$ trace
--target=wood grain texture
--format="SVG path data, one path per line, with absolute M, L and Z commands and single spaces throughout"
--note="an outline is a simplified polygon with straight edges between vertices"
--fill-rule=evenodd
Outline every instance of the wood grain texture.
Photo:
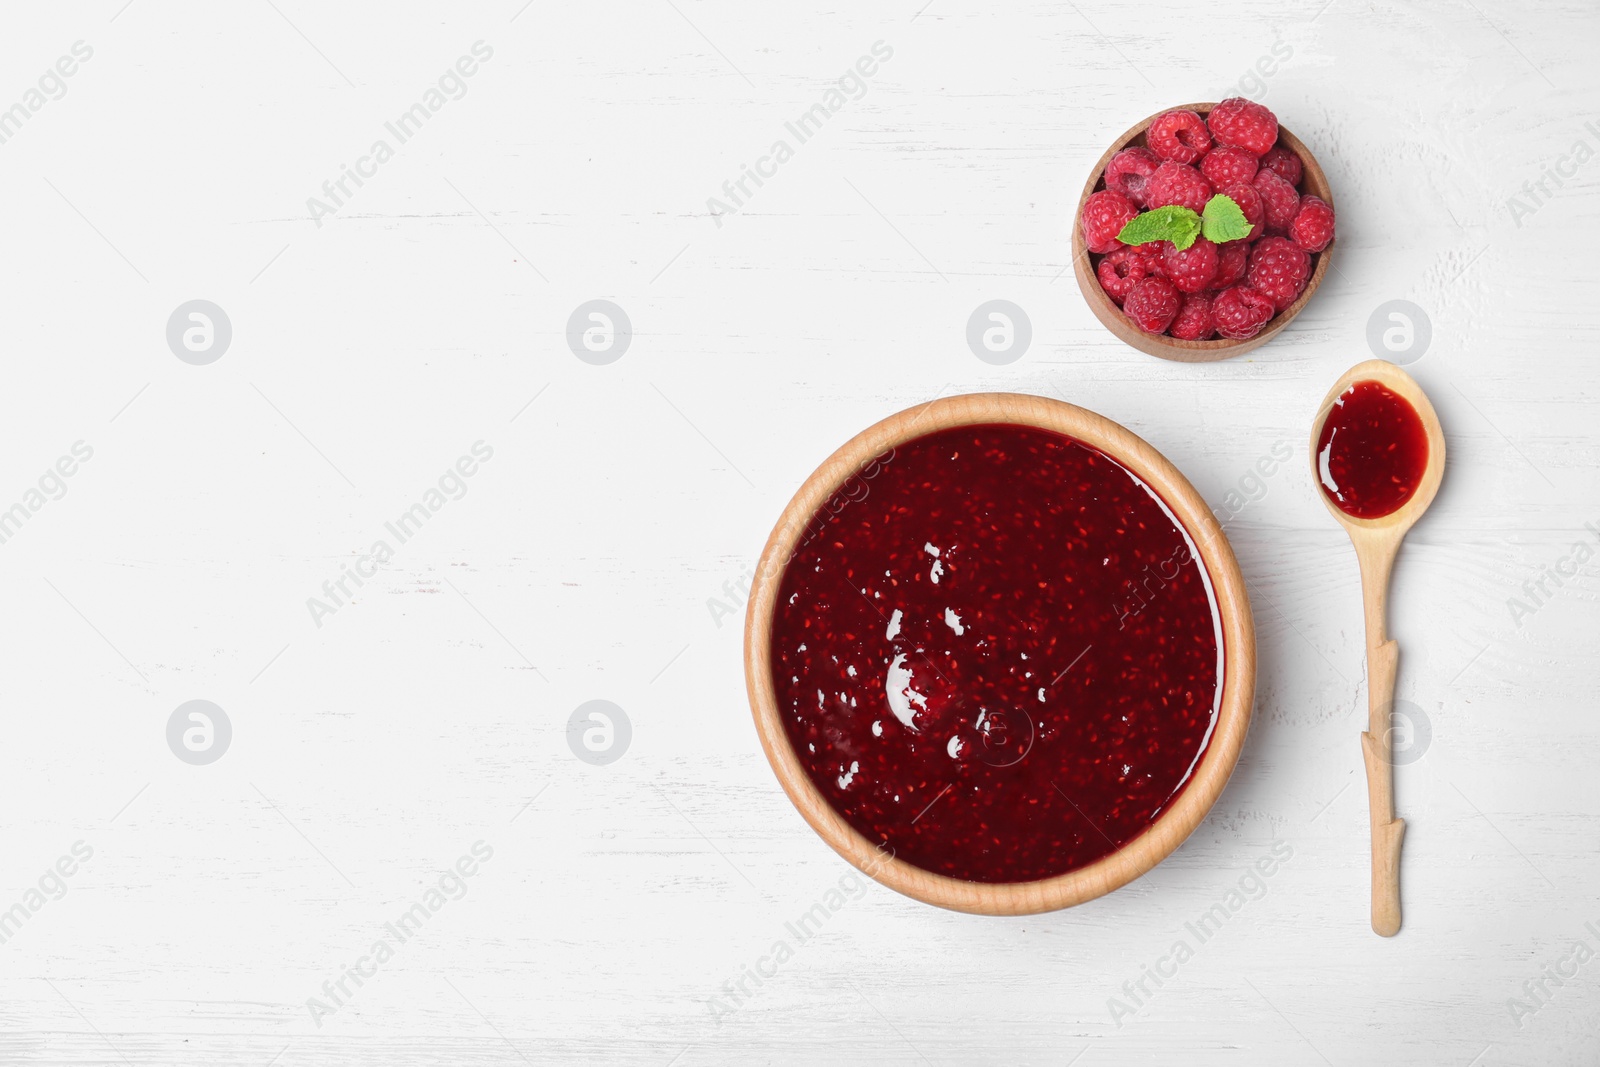
M 1253 338 L 1194 341 L 1149 333 L 1137 327 L 1102 288 L 1095 274 L 1102 255 L 1089 253 L 1081 225 L 1072 226 L 1073 269 L 1078 286 L 1091 311 L 1117 338 L 1146 354 L 1181 362 L 1208 362 L 1240 356 L 1267 343 L 1286 328 L 1315 295 L 1332 260 L 1336 239 L 1320 252 L 1310 254 L 1311 270 L 1306 286 L 1294 302 L 1277 314 Z M 1104 169 L 1114 155 L 1128 146 L 1146 146 L 1146 132 L 1151 121 L 1165 111 L 1177 108 L 1192 110 L 1205 119 L 1216 102 L 1171 105 L 1135 123 L 1109 147 L 1091 169 L 1073 219 L 1081 219 L 1084 204 L 1093 193 L 1104 188 Z M 1279 140 L 1302 160 L 1303 174 L 1299 189 L 1302 195 L 1315 195 L 1333 207 L 1334 199 L 1328 179 L 1310 147 L 1280 123 Z
M 833 849 L 863 872 L 907 896 L 954 910 L 989 915 L 1029 915 L 1084 903 L 1126 885 L 1166 858 L 1203 820 L 1231 776 L 1249 727 L 1255 690 L 1255 628 L 1244 581 L 1220 524 L 1197 492 L 1170 461 L 1127 429 L 1086 409 L 1048 399 L 1017 394 L 988 393 L 942 398 L 909 408 L 861 431 L 827 458 L 803 484 L 782 513 L 762 553 L 748 607 L 745 634 L 745 681 L 761 744 L 783 788 L 808 823 Z M 911 439 L 951 427 L 990 423 L 1033 426 L 1064 434 L 1110 455 L 1160 495 L 1192 538 L 1215 594 L 1222 635 L 1224 668 L 1214 730 L 1202 759 L 1179 798 L 1147 829 L 1117 851 L 1077 871 L 1028 883 L 979 883 L 939 875 L 894 857 L 851 826 L 818 791 L 788 740 L 771 678 L 771 632 L 778 594 L 787 565 L 824 504 L 849 478 Z

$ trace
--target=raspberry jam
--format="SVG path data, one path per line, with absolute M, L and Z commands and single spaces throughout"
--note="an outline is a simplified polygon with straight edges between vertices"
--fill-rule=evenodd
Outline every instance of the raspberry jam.
M 1339 509 L 1356 518 L 1373 519 L 1389 515 L 1405 504 L 1415 492 L 1426 470 L 1429 454 L 1426 428 L 1410 402 L 1374 380 L 1355 382 L 1335 400 L 1318 438 L 1317 457 L 1319 480 L 1323 492 Z
M 902 444 L 829 499 L 813 518 L 780 583 L 771 636 L 772 681 L 790 744 L 817 789 L 854 828 L 901 859 L 933 872 L 978 882 L 1029 882 L 1081 868 L 1137 838 L 1184 789 L 1211 739 L 1222 693 L 1223 649 L 1216 597 L 1192 539 L 1160 497 L 1113 458 L 1068 436 L 1022 425 L 973 425 L 938 431 Z

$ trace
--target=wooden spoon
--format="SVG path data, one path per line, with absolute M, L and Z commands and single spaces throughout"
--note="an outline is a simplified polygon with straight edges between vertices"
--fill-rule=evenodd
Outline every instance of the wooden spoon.
M 1387 636 L 1385 622 L 1390 574 L 1404 535 L 1433 501 L 1445 466 L 1445 442 L 1437 416 L 1423 391 L 1405 371 L 1384 360 L 1369 360 L 1349 369 L 1327 393 L 1312 424 L 1310 455 L 1313 474 L 1326 507 L 1347 530 L 1357 555 L 1362 579 L 1368 672 L 1369 723 L 1361 738 L 1368 783 L 1372 848 L 1371 921 L 1373 930 L 1383 937 L 1395 936 L 1401 925 L 1399 870 L 1404 821 L 1394 816 L 1390 714 L 1393 706 L 1398 660 L 1398 644 Z M 1323 488 L 1318 452 L 1322 429 L 1336 401 L 1352 384 L 1373 380 L 1408 401 L 1420 418 L 1427 437 L 1427 465 L 1413 494 L 1396 510 L 1379 518 L 1358 518 L 1342 510 Z

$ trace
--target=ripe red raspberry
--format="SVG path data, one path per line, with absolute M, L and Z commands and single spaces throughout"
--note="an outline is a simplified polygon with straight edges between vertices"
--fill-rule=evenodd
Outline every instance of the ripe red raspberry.
M 1123 246 L 1117 237 L 1124 225 L 1140 213 L 1134 204 L 1123 194 L 1110 190 L 1101 190 L 1091 195 L 1084 205 L 1081 222 L 1085 239 L 1090 252 L 1099 253 L 1109 252 Z
M 1148 276 L 1161 277 L 1167 277 L 1162 253 L 1169 242 L 1157 241 L 1129 247 L 1143 255 Z
M 1269 236 L 1256 243 L 1251 253 L 1247 273 L 1247 285 L 1270 299 L 1278 312 L 1286 309 L 1303 290 L 1310 275 L 1310 259 L 1309 254 L 1284 237 Z
M 1308 252 L 1320 252 L 1333 240 L 1335 233 L 1335 221 L 1333 209 L 1326 202 L 1315 196 L 1307 194 L 1300 199 L 1299 210 L 1288 229 L 1289 238 L 1300 248 Z
M 1219 257 L 1218 246 L 1204 237 L 1199 237 L 1189 248 L 1180 251 L 1170 242 L 1163 242 L 1162 260 L 1165 276 L 1180 292 L 1195 293 L 1209 288 L 1217 270 Z
M 1209 113 L 1208 122 L 1211 135 L 1220 144 L 1243 148 L 1258 157 L 1268 151 L 1278 139 L 1278 123 L 1272 112 L 1263 106 L 1240 96 L 1219 102 Z
M 1121 193 L 1137 206 L 1143 207 L 1146 202 L 1146 184 L 1161 162 L 1154 152 L 1142 147 L 1131 147 L 1119 151 L 1107 165 L 1104 176 L 1106 188 Z
M 1226 243 L 1220 246 L 1218 265 L 1211 284 L 1214 289 L 1225 289 L 1241 283 L 1245 277 L 1249 253 L 1249 245 L 1247 241 L 1239 240 Z
M 1168 280 L 1157 277 L 1148 277 L 1134 284 L 1124 303 L 1124 311 L 1141 329 L 1156 334 L 1164 332 L 1178 312 L 1181 304 L 1181 295 Z
M 1211 338 L 1215 331 L 1215 321 L 1212 310 L 1212 299 L 1208 293 L 1192 293 L 1185 296 L 1179 312 L 1172 322 L 1169 331 L 1172 337 L 1187 340 L 1206 340 Z
M 1185 164 L 1194 163 L 1211 149 L 1211 139 L 1204 121 L 1192 110 L 1174 109 L 1157 116 L 1151 123 L 1147 131 L 1146 138 L 1149 148 L 1162 159 Z
M 1254 155 L 1242 149 L 1229 146 L 1219 146 L 1206 155 L 1200 165 L 1201 172 L 1214 187 L 1235 183 L 1248 183 L 1253 179 L 1258 169 L 1258 162 Z
M 1280 143 L 1274 146 L 1261 156 L 1260 168 L 1273 170 L 1292 185 L 1298 187 L 1303 173 L 1303 165 L 1298 156 Z
M 1097 269 L 1097 277 L 1103 289 L 1114 302 L 1121 306 L 1134 285 L 1152 274 L 1150 254 L 1142 250 L 1143 246 L 1124 246 L 1109 253 L 1102 258 Z
M 1168 160 L 1160 165 L 1147 183 L 1147 208 L 1151 210 L 1175 203 L 1201 213 L 1212 194 L 1212 186 L 1194 167 Z
M 1266 234 L 1283 235 L 1299 210 L 1299 196 L 1293 186 L 1272 170 L 1260 170 L 1252 184 L 1264 202 Z
M 1247 339 L 1253 337 L 1273 318 L 1275 310 L 1271 299 L 1245 286 L 1235 286 L 1221 292 L 1212 302 L 1212 312 L 1218 333 L 1223 337 L 1233 339 Z
M 1263 198 L 1252 184 L 1236 183 L 1216 189 L 1218 194 L 1229 196 L 1239 206 L 1247 221 L 1252 223 L 1252 230 L 1240 243 L 1253 242 L 1262 236 L 1265 231 L 1266 210 Z

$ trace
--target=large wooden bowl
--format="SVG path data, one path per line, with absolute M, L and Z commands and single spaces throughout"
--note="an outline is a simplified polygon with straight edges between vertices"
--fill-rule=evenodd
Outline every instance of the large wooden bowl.
M 1099 897 L 1144 874 L 1174 850 L 1200 823 L 1220 794 L 1237 761 L 1251 718 L 1255 678 L 1254 628 L 1246 588 L 1231 548 L 1210 509 L 1184 476 L 1152 446 L 1122 426 L 1086 409 L 1049 399 L 991 392 L 939 399 L 893 415 L 862 432 L 840 448 L 807 479 L 786 508 L 763 551 L 749 603 L 744 650 L 748 694 L 761 744 L 785 792 L 811 827 L 840 855 L 877 881 L 918 900 L 959 911 L 997 915 L 1028 914 L 1058 909 Z M 1192 537 L 1210 578 L 1220 612 L 1224 662 L 1219 717 L 1207 749 L 1182 794 L 1145 831 L 1118 850 L 1082 868 L 1042 880 L 1018 883 L 976 883 L 936 874 L 894 857 L 851 827 L 814 786 L 790 744 L 780 714 L 769 668 L 773 614 L 784 570 L 817 512 L 836 490 L 887 451 L 925 434 L 956 426 L 995 423 L 1018 424 L 1062 432 L 1113 457 L 1158 492 Z
M 1312 269 L 1306 287 L 1294 303 L 1274 317 L 1253 338 L 1192 341 L 1147 333 L 1134 324 L 1102 288 L 1095 273 L 1102 255 L 1088 252 L 1080 221 L 1084 204 L 1092 193 L 1104 188 L 1105 167 L 1116 153 L 1130 146 L 1146 147 L 1145 131 L 1162 110 L 1133 126 L 1112 144 L 1093 168 L 1080 197 L 1072 221 L 1072 247 L 1074 271 L 1080 289 L 1092 312 L 1119 339 L 1147 354 L 1171 360 L 1189 362 L 1209 362 L 1228 358 L 1256 349 L 1274 337 L 1298 315 L 1318 289 L 1329 266 L 1329 258 L 1336 240 L 1320 253 L 1311 253 Z M 1299 190 L 1301 195 L 1314 194 L 1332 206 L 1334 202 L 1326 176 L 1307 146 L 1280 124 L 1279 141 L 1298 155 L 1304 167 Z M 1215 102 L 1178 105 L 1207 118 Z

